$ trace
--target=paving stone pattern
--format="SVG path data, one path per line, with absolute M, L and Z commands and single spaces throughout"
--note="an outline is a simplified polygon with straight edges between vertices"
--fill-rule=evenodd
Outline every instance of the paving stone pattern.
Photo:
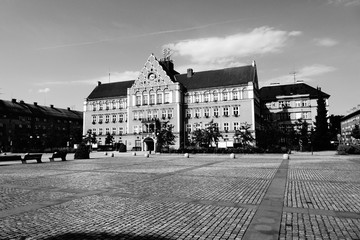
M 117 153 L 112 157 L 98 153 L 92 155 L 92 159 L 58 162 L 0 165 L 0 239 L 171 239 L 257 239 L 261 236 L 261 240 L 270 239 L 360 239 L 360 158 L 337 156 L 332 153 L 314 155 L 299 153 L 292 154 L 289 160 L 283 160 L 281 155 L 237 155 L 235 159 L 230 159 L 228 155 L 191 155 L 189 159 L 179 155 L 151 155 L 147 158 L 140 154 L 133 156 L 128 153 Z

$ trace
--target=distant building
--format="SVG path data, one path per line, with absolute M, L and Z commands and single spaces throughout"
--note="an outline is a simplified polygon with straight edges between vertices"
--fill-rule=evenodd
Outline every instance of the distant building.
M 360 125 L 360 104 L 353 108 L 348 112 L 348 114 L 344 116 L 341 120 L 341 137 L 342 137 L 341 141 L 350 142 L 353 140 L 351 136 L 352 129 L 356 126 L 354 125 Z
M 126 143 L 128 150 L 152 150 L 156 144 L 156 134 L 157 122 L 167 122 L 175 127 L 173 131 L 176 137 L 175 148 L 183 147 L 185 143 L 185 138 L 191 137 L 191 133 L 197 129 L 205 128 L 210 121 L 214 121 L 218 126 L 223 136 L 220 140 L 222 146 L 231 146 L 234 141 L 235 130 L 245 123 L 250 124 L 252 133 L 255 138 L 255 130 L 259 127 L 260 107 L 257 72 L 255 62 L 251 65 L 210 71 L 197 72 L 189 68 L 185 74 L 180 74 L 174 70 L 174 63 L 168 58 L 157 60 L 154 55 L 150 55 L 136 80 L 103 84 L 99 83 L 86 99 L 84 105 L 84 134 L 89 130 L 97 134 L 98 144 L 104 144 L 107 133 L 113 134 L 116 142 Z
M 0 147 L 7 151 L 18 151 L 43 150 L 46 148 L 65 147 L 77 141 L 81 141 L 82 133 L 82 112 L 71 110 L 70 108 L 66 109 L 56 108 L 52 105 L 49 107 L 45 106 L 41 106 L 34 102 L 34 104 L 29 104 L 22 101 L 18 101 L 15 99 L 10 100 L 12 101 L 0 100 Z
M 304 83 L 294 83 L 296 84 L 280 85 L 272 85 L 260 88 L 261 108 L 262 119 L 272 122 L 277 122 L 280 129 L 285 131 L 293 128 L 293 124 L 300 119 L 307 122 L 309 129 L 314 126 L 315 118 L 317 114 L 317 100 L 320 95 L 325 99 L 327 110 L 329 110 L 329 105 L 328 100 L 331 95 L 322 92 L 320 88 L 314 88 Z

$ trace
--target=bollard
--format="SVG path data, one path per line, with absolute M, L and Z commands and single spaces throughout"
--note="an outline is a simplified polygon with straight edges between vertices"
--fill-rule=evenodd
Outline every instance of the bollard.
M 148 158 L 149 157 L 149 153 L 145 153 L 144 156 Z
M 235 154 L 231 153 L 233 154 L 230 154 L 230 158 L 233 159 L 235 159 Z
M 184 156 L 185 158 L 189 158 L 189 154 L 187 153 L 185 153 Z
M 283 159 L 285 160 L 289 159 L 289 154 L 283 154 Z
M 135 156 L 136 156 L 136 152 L 133 152 L 132 155 Z
M 113 154 L 112 152 L 111 157 L 114 157 L 114 153 Z
M 109 154 L 106 152 L 103 154 L 107 156 Z

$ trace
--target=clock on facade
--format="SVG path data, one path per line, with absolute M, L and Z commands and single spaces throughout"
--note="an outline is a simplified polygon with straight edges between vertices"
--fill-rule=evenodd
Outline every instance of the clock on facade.
M 152 80 L 156 79 L 156 74 L 152 72 L 148 74 L 148 79 L 152 81 Z

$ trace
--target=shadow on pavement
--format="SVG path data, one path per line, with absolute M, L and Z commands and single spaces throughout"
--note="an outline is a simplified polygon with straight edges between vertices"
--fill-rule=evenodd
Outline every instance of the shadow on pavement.
M 100 239 L 104 240 L 111 239 L 109 240 L 122 239 L 126 239 L 141 240 L 145 239 L 150 240 L 171 240 L 173 239 L 169 238 L 162 237 L 158 235 L 141 235 L 141 236 L 133 234 L 112 234 L 101 232 L 96 232 L 92 233 L 67 233 L 51 237 L 43 238 L 46 240 L 63 240 L 67 239 L 86 240 L 96 240 Z M 24 240 L 29 239 L 27 238 L 21 238 L 19 239 Z

